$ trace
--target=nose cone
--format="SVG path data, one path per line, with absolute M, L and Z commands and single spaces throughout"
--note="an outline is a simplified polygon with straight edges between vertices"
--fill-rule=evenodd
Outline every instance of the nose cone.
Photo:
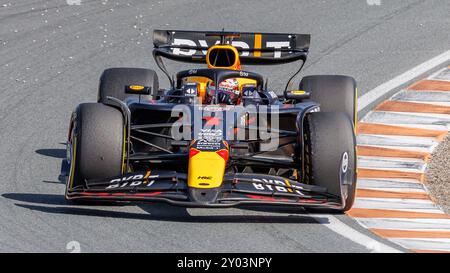
M 191 188 L 207 189 L 218 188 L 222 185 L 224 175 L 229 155 L 228 146 L 225 141 L 215 142 L 209 142 L 205 140 L 197 140 L 191 147 L 189 153 L 188 178 L 188 186 Z
M 194 188 L 215 188 L 221 186 L 227 162 L 227 159 L 223 158 L 223 153 L 227 153 L 226 157 L 228 157 L 228 152 L 222 152 L 223 150 L 217 151 L 206 151 L 190 152 L 190 154 L 196 154 L 189 158 L 188 175 L 188 186 Z

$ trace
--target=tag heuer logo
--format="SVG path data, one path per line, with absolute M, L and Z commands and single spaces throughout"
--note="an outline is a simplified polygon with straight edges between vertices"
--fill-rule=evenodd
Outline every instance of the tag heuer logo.
M 197 179 L 202 180 L 212 180 L 212 176 L 198 176 Z

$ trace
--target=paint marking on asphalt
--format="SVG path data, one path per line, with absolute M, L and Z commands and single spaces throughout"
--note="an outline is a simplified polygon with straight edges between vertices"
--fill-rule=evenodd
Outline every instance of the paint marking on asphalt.
M 353 208 L 358 209 L 370 209 L 393 210 L 397 210 L 414 212 L 435 213 L 442 214 L 439 209 L 431 200 L 411 199 L 390 198 L 374 197 L 369 198 L 363 197 L 358 197 L 354 204 Z
M 450 219 L 450 216 L 442 213 L 433 213 L 419 212 L 405 211 L 395 210 L 377 209 L 373 209 L 353 208 L 347 214 L 355 218 L 398 218 L 415 219 L 413 218 L 420 219 Z
M 362 189 L 358 189 L 357 192 L 358 197 L 363 198 L 399 198 L 416 199 L 420 199 L 429 200 L 429 195 L 425 192 L 410 192 L 388 191 L 384 190 Z
M 426 192 L 424 185 L 418 181 L 410 180 L 403 180 L 397 179 L 393 180 L 389 179 L 358 179 L 358 189 L 386 190 L 387 191 L 410 192 Z
M 377 135 L 359 134 L 357 141 L 358 145 L 381 147 L 391 148 L 398 149 L 406 149 L 414 151 L 425 152 L 430 153 L 438 143 L 435 138 L 425 137 L 417 137 L 393 135 Z
M 434 250 L 428 250 L 416 249 L 412 249 L 410 250 L 416 253 L 438 253 L 445 254 L 450 253 L 450 251 Z
M 399 253 L 404 252 L 392 247 L 382 243 L 350 227 L 332 215 L 328 215 L 318 214 L 319 215 L 311 214 L 307 214 L 320 223 L 334 232 L 358 244 L 363 246 L 372 252 L 393 253 Z
M 360 145 L 358 148 L 357 152 L 358 156 L 379 156 L 388 157 L 407 158 L 411 158 L 420 159 L 426 162 L 431 154 L 427 152 L 413 151 L 404 150 L 398 149 L 388 148 L 372 146 L 368 146 Z
M 429 157 L 438 144 L 447 136 L 450 127 L 450 69 L 444 69 L 424 80 L 421 80 L 396 94 L 386 101 L 382 102 L 364 117 L 358 131 L 358 178 L 362 183 L 358 184 L 355 203 L 353 207 L 347 214 L 357 220 L 360 224 L 379 236 L 387 239 L 405 248 L 418 252 L 431 252 L 450 251 L 450 216 L 444 213 L 433 201 L 429 195 L 425 185 L 420 185 L 424 180 L 424 175 Z
M 400 171 L 422 173 L 426 169 L 426 164 L 423 160 L 417 159 L 399 158 L 389 157 L 367 156 L 358 156 L 358 167 L 367 169 L 388 170 L 395 170 Z
M 384 124 L 368 123 L 360 122 L 362 123 L 358 123 L 358 134 L 364 134 L 387 135 L 395 135 L 425 137 L 434 137 L 439 139 L 437 140 L 442 140 L 448 132 L 446 131 L 432 130 L 426 129 L 405 127 L 389 125 Z
M 388 217 L 384 218 L 355 218 L 363 227 L 370 229 L 374 228 L 381 229 L 386 229 L 409 230 L 425 230 L 442 231 L 446 231 L 450 230 L 450 219 L 432 218 L 391 218 Z
M 446 114 L 450 114 L 450 107 L 448 106 L 437 105 L 420 103 L 413 102 L 395 101 L 389 100 L 384 102 L 377 106 L 375 110 L 379 111 L 383 111 L 406 112 L 411 112 L 411 109 L 414 109 L 414 113 L 425 113 Z
M 450 124 L 450 119 L 444 119 L 437 117 L 429 117 L 417 115 L 406 113 L 393 112 L 379 111 L 374 111 L 369 113 L 363 118 L 363 122 L 390 125 L 405 127 L 436 130 L 445 131 L 449 130 L 448 124 Z
M 423 181 L 423 174 L 420 173 L 408 172 L 393 170 L 388 170 L 390 171 L 384 170 L 368 169 L 362 168 L 358 168 L 358 178 L 382 178 L 393 179 L 397 178 L 402 179 L 412 179 L 420 181 Z
M 401 245 L 407 248 L 412 249 L 412 248 L 417 249 L 429 250 L 440 251 L 450 251 L 450 239 L 446 238 L 424 238 L 426 239 L 420 238 L 392 238 L 390 240 L 399 245 Z
M 391 100 L 396 101 L 402 101 L 422 103 L 431 104 L 435 104 L 445 106 L 450 106 L 450 99 L 447 92 L 437 91 L 417 91 L 407 90 L 403 90 L 391 97 Z
M 389 238 L 450 238 L 450 231 L 445 231 L 423 230 L 407 230 L 385 229 L 370 229 L 372 232 L 382 237 Z
M 408 90 L 425 91 L 450 91 L 450 82 L 446 81 L 436 80 L 423 80 L 414 84 L 407 88 Z
M 450 61 L 450 50 L 445 52 L 415 67 L 409 70 L 387 82 L 377 87 L 361 96 L 358 100 L 358 111 L 362 111 L 380 98 L 388 93 L 392 90 L 410 81 L 436 67 Z

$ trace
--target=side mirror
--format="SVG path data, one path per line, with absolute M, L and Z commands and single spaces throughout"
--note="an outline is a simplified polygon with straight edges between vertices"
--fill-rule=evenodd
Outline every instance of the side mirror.
M 310 93 L 303 90 L 287 90 L 284 95 L 284 96 L 286 99 L 299 100 L 309 99 L 310 97 Z

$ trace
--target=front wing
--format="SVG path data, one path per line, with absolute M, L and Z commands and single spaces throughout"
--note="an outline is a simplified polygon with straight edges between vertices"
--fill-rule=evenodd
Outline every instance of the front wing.
M 225 175 L 221 188 L 207 189 L 188 188 L 187 183 L 187 175 L 173 171 L 160 171 L 158 172 L 138 172 L 103 180 L 91 180 L 86 182 L 84 187 L 75 188 L 66 194 L 67 199 L 79 200 L 143 202 L 162 202 L 185 207 L 230 207 L 242 205 L 287 205 L 303 207 L 312 207 L 336 209 L 341 209 L 344 205 L 341 197 L 329 194 L 325 188 L 303 184 L 283 177 L 262 174 L 242 173 Z

